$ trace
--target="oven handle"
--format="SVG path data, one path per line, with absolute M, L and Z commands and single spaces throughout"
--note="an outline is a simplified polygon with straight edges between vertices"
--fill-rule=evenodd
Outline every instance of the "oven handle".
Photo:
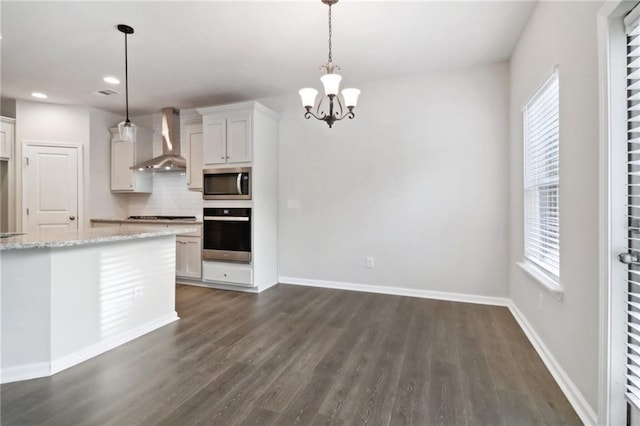
M 237 191 L 238 195 L 242 195 L 241 183 L 241 179 L 243 174 L 241 171 L 239 174 L 238 172 L 236 184 L 237 184 Z
M 247 222 L 249 221 L 249 217 L 245 217 L 215 216 L 205 216 L 203 221 L 232 221 Z

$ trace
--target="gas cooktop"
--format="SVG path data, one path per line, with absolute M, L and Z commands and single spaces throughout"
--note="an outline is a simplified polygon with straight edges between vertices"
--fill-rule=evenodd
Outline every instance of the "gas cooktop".
M 191 220 L 195 221 L 197 217 L 193 216 L 173 216 L 153 215 L 148 215 L 144 216 L 129 216 L 128 219 L 141 220 Z

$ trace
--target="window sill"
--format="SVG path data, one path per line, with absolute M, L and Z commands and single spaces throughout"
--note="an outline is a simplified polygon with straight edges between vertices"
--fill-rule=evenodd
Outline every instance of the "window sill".
M 539 268 L 535 265 L 525 260 L 521 262 L 517 262 L 517 265 L 524 271 L 540 285 L 552 294 L 557 300 L 562 301 L 564 294 L 564 290 L 559 283 L 554 280 Z

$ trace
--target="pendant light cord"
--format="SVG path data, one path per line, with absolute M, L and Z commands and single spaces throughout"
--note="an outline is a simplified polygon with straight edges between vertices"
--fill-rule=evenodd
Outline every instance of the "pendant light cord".
M 128 91 L 128 48 L 127 41 L 128 35 L 126 32 L 125 35 L 125 87 L 126 109 L 126 122 L 130 122 L 129 118 Z

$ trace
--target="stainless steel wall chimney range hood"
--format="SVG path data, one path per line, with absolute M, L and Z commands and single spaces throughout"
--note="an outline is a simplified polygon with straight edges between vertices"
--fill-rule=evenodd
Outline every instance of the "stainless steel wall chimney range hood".
M 161 171 L 165 172 L 172 171 L 182 171 L 186 170 L 186 161 L 180 154 L 180 120 L 179 111 L 171 107 L 162 109 L 161 125 L 162 135 L 162 155 L 132 166 L 131 169 L 137 170 L 156 171 Z

